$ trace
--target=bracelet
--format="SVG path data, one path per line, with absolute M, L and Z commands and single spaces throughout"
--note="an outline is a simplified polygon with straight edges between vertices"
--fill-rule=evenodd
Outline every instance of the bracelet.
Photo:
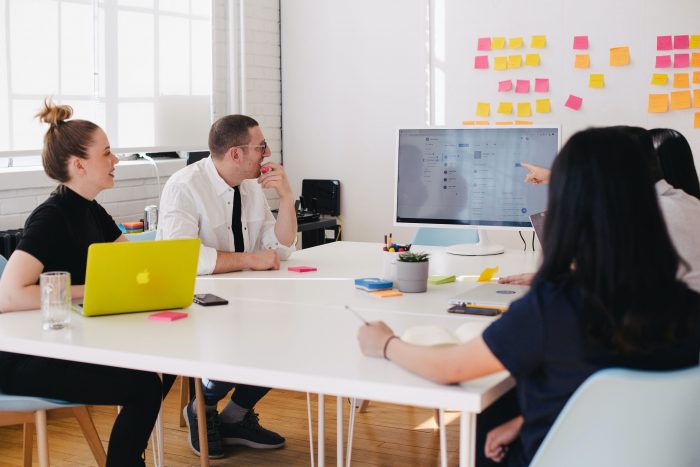
M 389 360 L 386 353 L 389 343 L 394 339 L 399 339 L 399 337 L 395 335 L 391 335 L 386 341 L 383 348 L 383 358 Z

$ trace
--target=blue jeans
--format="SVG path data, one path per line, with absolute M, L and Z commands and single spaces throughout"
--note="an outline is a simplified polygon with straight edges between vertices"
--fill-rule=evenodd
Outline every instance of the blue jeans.
M 202 386 L 205 404 L 210 406 L 215 405 L 232 389 L 235 388 L 233 393 L 231 399 L 237 405 L 246 409 L 252 409 L 257 402 L 269 392 L 270 388 L 259 387 L 241 384 L 210 380 L 202 378 Z

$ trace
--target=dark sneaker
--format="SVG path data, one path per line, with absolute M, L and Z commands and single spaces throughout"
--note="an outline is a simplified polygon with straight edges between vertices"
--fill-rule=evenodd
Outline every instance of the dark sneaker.
M 249 410 L 242 421 L 235 423 L 220 423 L 219 428 L 224 445 L 241 445 L 259 449 L 270 449 L 282 447 L 286 439 L 278 434 L 264 428 L 259 424 L 258 415 L 253 410 Z
M 213 459 L 224 458 L 224 453 L 221 436 L 219 432 L 219 426 L 218 415 L 215 409 L 206 412 L 206 421 L 208 445 L 208 457 Z M 198 432 L 197 415 L 194 408 L 194 401 L 192 401 L 183 408 L 183 415 L 188 427 L 189 431 L 188 441 L 191 448 L 196 455 L 200 456 L 200 446 Z

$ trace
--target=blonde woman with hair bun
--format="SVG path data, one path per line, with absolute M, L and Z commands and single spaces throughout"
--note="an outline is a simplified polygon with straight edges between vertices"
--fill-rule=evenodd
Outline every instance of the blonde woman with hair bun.
M 0 281 L 0 312 L 39 309 L 40 305 L 39 275 L 51 271 L 67 271 L 71 273 L 72 297 L 77 300 L 83 296 L 88 247 L 91 243 L 122 241 L 126 240 L 112 218 L 95 199 L 100 192 L 114 186 L 114 170 L 118 160 L 111 150 L 107 135 L 98 125 L 86 120 L 72 119 L 73 109 L 66 105 L 58 105 L 47 99 L 36 117 L 49 126 L 43 140 L 42 163 L 47 175 L 58 182 L 58 187 L 30 215 L 25 224 L 22 238 L 8 262 Z M 94 405 L 119 405 L 123 407 L 113 426 L 107 454 L 107 466 L 144 466 L 143 454 L 159 411 L 166 384 L 154 373 L 10 353 L 0 351 L 0 390 L 5 393 L 49 398 Z

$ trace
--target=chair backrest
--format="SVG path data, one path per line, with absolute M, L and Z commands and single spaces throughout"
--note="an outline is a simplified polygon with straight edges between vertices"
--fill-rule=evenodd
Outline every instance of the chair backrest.
M 648 372 L 618 369 L 603 370 L 591 376 L 573 395 L 562 411 L 537 452 L 530 467 L 581 467 L 585 466 L 608 467 L 628 466 L 641 467 L 672 466 L 700 466 L 700 368 L 696 368 L 669 372 Z
M 0 277 L 1 277 L 5 267 L 7 263 L 7 259 L 4 256 L 0 255 Z
M 449 246 L 458 244 L 473 243 L 477 243 L 479 239 L 477 229 L 449 229 L 420 227 L 417 230 L 411 243 L 419 245 L 436 246 Z

